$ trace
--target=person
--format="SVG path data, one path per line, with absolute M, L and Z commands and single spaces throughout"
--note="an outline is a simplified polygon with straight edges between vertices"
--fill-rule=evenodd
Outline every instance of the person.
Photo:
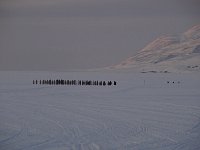
M 64 85 L 64 80 L 61 80 L 61 85 Z
M 99 85 L 102 86 L 102 81 L 101 82 L 100 80 Z
M 110 86 L 112 85 L 112 82 L 110 81 L 109 80 L 107 85 Z
M 49 85 L 51 85 L 51 80 L 48 81 Z
M 85 82 L 82 80 L 81 84 L 84 85 L 85 85 Z

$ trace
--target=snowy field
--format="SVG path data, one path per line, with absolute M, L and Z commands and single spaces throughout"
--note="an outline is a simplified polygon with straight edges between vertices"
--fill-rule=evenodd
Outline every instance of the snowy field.
M 200 74 L 191 74 L 153 73 L 141 74 L 127 73 L 116 73 L 82 72 L 54 73 L 46 72 L 0 72 L 0 150 L 200 150 Z M 33 85 L 32 80 L 49 79 L 56 79 L 58 78 L 73 80 L 107 80 L 117 81 L 117 86 L 68 86 Z

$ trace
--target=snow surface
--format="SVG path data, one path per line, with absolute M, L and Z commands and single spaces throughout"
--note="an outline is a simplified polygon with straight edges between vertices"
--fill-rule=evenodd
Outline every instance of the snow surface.
M 200 78 L 199 74 L 182 74 L 162 73 L 154 74 L 150 73 L 144 74 L 140 73 L 136 74 L 132 73 L 78 72 L 59 73 L 43 72 L 0 72 L 0 150 L 200 150 Z M 57 78 L 67 79 L 104 80 L 117 80 L 117 86 L 108 87 L 84 86 L 71 86 L 33 85 L 31 80 L 38 79 L 55 79 Z

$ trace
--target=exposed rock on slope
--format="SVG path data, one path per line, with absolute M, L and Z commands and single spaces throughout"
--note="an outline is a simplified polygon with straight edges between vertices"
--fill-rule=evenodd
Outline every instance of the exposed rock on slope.
M 122 70 L 136 70 L 142 72 L 175 72 L 200 71 L 200 25 L 197 25 L 190 29 L 184 33 L 179 37 L 171 36 L 163 36 L 157 39 L 138 52 L 135 56 L 129 58 L 117 65 L 108 67 L 107 69 Z

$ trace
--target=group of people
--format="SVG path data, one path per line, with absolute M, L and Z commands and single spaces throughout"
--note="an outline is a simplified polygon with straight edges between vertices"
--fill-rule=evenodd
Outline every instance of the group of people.
M 85 86 L 89 85 L 102 86 L 112 86 L 112 85 L 116 86 L 117 84 L 117 82 L 115 81 L 104 81 L 92 80 L 94 81 L 90 80 L 68 80 L 58 79 L 54 80 L 48 79 L 50 80 L 33 80 L 33 84 L 46 85 L 87 85 Z
M 178 81 L 177 82 L 173 81 L 167 81 L 168 85 L 170 83 L 176 84 L 174 83 L 180 84 L 182 82 Z

